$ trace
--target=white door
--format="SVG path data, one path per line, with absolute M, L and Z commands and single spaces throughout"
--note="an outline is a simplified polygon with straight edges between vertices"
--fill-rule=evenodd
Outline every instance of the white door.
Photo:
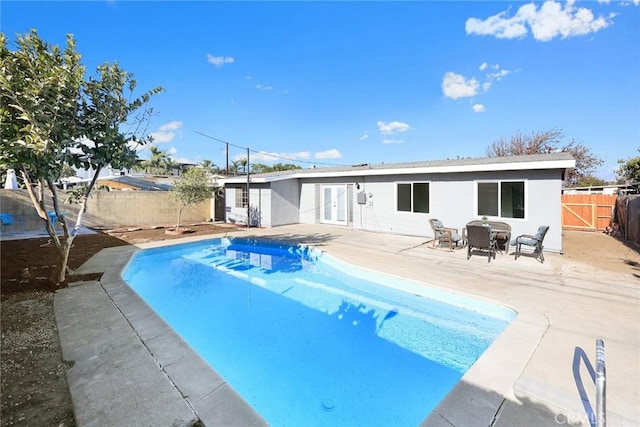
M 347 208 L 346 185 L 335 185 L 333 186 L 323 186 L 322 191 L 322 214 L 321 219 L 323 223 L 346 225 L 347 219 Z

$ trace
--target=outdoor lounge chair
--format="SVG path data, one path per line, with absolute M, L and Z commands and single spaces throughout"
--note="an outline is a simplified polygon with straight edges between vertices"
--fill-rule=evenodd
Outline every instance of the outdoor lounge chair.
M 541 263 L 544 263 L 543 246 L 543 241 L 549 227 L 544 225 L 539 227 L 537 233 L 534 235 L 520 235 L 511 241 L 511 245 L 515 246 L 515 259 L 524 254 L 522 251 L 522 246 L 529 247 L 532 249 L 531 255 L 535 258 L 539 259 Z
M 491 229 L 491 225 L 473 225 L 467 224 L 466 230 L 467 234 L 467 259 L 470 258 L 474 251 L 487 252 L 488 258 L 488 262 L 490 262 L 491 258 L 495 258 L 497 247 L 495 236 Z
M 444 242 L 448 242 L 450 249 L 453 250 L 455 244 L 457 247 L 458 243 L 462 241 L 462 237 L 458 233 L 458 229 L 455 228 L 445 227 L 441 221 L 437 219 L 430 219 L 429 221 L 432 228 L 434 234 L 433 243 L 434 249 L 437 240 L 440 246 Z

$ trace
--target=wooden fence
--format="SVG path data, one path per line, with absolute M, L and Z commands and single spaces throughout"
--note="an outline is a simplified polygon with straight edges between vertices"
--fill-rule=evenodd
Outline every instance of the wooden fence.
M 616 195 L 600 194 L 562 194 L 562 225 L 563 229 L 570 229 L 588 231 L 600 231 L 604 230 L 609 226 L 612 214 L 616 201 Z

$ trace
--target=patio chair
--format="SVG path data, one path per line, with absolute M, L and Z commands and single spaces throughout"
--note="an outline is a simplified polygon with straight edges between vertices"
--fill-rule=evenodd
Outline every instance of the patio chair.
M 6 214 L 2 213 L 0 216 L 0 232 L 6 235 L 8 230 L 12 236 L 15 234 L 14 224 L 19 225 L 22 233 L 24 233 L 24 225 L 22 217 L 18 216 L 17 222 L 11 214 Z
M 470 258 L 474 251 L 487 252 L 488 258 L 489 263 L 492 257 L 495 259 L 497 247 L 495 236 L 491 229 L 491 225 L 473 225 L 467 224 L 466 228 L 467 238 L 467 259 Z
M 443 242 L 448 242 L 450 250 L 454 250 L 454 245 L 457 247 L 458 243 L 462 241 L 462 237 L 458 233 L 458 228 L 445 227 L 441 221 L 437 219 L 430 219 L 429 222 L 433 231 L 434 235 L 433 242 L 434 249 L 437 240 L 440 246 L 441 246 Z
M 526 234 L 518 236 L 513 240 L 511 241 L 511 245 L 516 247 L 515 252 L 515 259 L 524 254 L 532 255 L 534 258 L 539 259 L 541 263 L 544 263 L 543 246 L 543 240 L 549 228 L 549 226 L 544 225 L 539 227 L 537 233 L 534 235 L 526 235 Z M 523 245 L 525 248 L 528 247 L 533 251 L 531 253 L 527 252 L 523 253 L 522 250 Z

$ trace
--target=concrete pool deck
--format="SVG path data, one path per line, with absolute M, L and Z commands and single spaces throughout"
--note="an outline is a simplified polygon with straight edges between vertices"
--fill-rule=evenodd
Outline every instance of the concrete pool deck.
M 307 244 L 360 267 L 419 282 L 434 288 L 471 296 L 512 308 L 520 315 L 465 375 L 462 380 L 422 424 L 429 426 L 502 426 L 589 425 L 586 408 L 595 406 L 595 388 L 589 372 L 590 365 L 595 366 L 595 342 L 599 337 L 605 341 L 607 372 L 607 423 L 612 426 L 640 426 L 640 279 L 633 275 L 618 275 L 567 262 L 560 254 L 546 254 L 544 265 L 527 256 L 514 261 L 512 254 L 502 254 L 488 264 L 486 257 L 476 256 L 466 259 L 466 250 L 449 251 L 431 248 L 424 238 L 371 233 L 336 227 L 313 225 L 295 225 L 266 229 L 252 229 L 231 234 L 237 236 L 271 237 L 278 240 Z M 200 420 L 206 425 L 266 425 L 264 421 L 157 316 L 121 279 L 120 272 L 136 249 L 179 243 L 174 241 L 105 249 L 81 267 L 81 273 L 105 272 L 100 282 L 84 282 L 57 292 L 54 303 L 64 359 L 75 362 L 67 375 L 78 425 L 190 425 Z M 186 238 L 179 242 L 198 240 L 203 238 Z

